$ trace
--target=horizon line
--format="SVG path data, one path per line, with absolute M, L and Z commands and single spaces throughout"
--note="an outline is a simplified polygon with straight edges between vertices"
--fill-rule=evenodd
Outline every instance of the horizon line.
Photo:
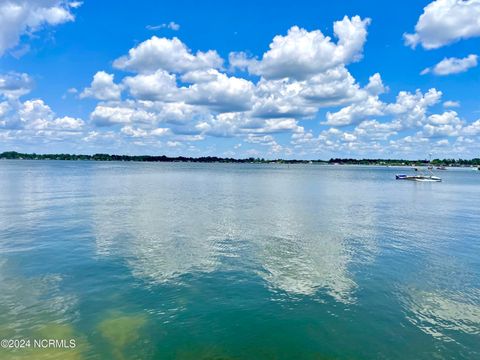
M 350 157 L 340 158 L 332 157 L 328 160 L 318 159 L 284 159 L 280 158 L 272 159 L 268 159 L 261 157 L 253 157 L 239 158 L 215 156 L 210 155 L 197 157 L 178 155 L 179 156 L 156 155 L 133 155 L 119 154 L 97 153 L 92 154 L 48 153 L 23 153 L 16 151 L 5 151 L 0 154 L 0 159 L 15 160 L 78 160 L 109 161 L 129 161 L 152 162 L 172 162 L 176 161 L 185 162 L 261 162 L 269 163 L 278 162 L 286 162 L 307 163 L 311 162 L 324 163 L 344 163 L 367 162 L 379 163 L 383 162 L 390 163 L 422 163 L 439 162 L 442 164 L 480 165 L 480 158 L 463 159 L 461 158 L 446 158 L 442 159 L 438 158 L 432 160 L 424 159 L 378 158 L 358 158 Z

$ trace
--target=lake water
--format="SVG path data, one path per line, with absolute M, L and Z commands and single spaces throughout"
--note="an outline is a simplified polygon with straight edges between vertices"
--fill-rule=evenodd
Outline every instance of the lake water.
M 38 349 L 0 350 L 1 359 L 387 359 L 480 359 L 480 171 L 456 168 L 437 173 L 445 180 L 441 183 L 419 183 L 394 180 L 394 175 L 406 169 L 355 166 L 153 163 L 30 161 L 0 161 L 0 339 L 75 339 L 75 349 Z

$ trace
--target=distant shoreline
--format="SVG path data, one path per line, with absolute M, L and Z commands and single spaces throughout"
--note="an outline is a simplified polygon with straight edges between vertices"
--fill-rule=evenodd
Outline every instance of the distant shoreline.
M 480 166 L 480 158 L 476 158 L 468 160 L 462 159 L 435 159 L 430 162 L 426 160 L 383 159 L 363 159 L 333 158 L 329 160 L 310 160 L 280 159 L 246 158 L 242 159 L 215 157 L 217 156 L 195 157 L 186 157 L 180 156 L 176 157 L 143 155 L 132 155 L 98 154 L 91 155 L 73 154 L 49 154 L 21 153 L 13 151 L 0 153 L 0 159 L 17 160 L 53 160 L 76 161 L 123 161 L 146 162 L 179 162 L 202 163 L 253 163 L 296 164 L 313 164 L 336 165 L 368 165 L 391 166 L 423 166 L 427 165 L 451 167 L 463 167 Z

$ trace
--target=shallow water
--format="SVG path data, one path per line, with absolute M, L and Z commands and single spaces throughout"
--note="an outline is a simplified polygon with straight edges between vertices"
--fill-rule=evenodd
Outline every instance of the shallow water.
M 49 338 L 77 340 L 75 349 L 38 349 L 0 350 L 1 359 L 436 359 L 480 359 L 480 171 L 453 168 L 439 173 L 445 180 L 441 183 L 419 183 L 395 181 L 393 175 L 406 169 L 354 166 L 125 163 L 39 161 L 0 161 L 0 338 L 34 339 Z

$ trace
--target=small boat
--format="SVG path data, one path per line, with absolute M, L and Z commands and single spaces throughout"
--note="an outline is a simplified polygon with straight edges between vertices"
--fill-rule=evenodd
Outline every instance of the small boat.
M 428 168 L 428 174 L 423 171 L 422 170 L 422 169 L 418 167 L 414 167 L 413 170 L 419 174 L 414 175 L 398 174 L 396 176 L 396 180 L 405 180 L 421 182 L 440 182 L 443 180 L 439 177 L 434 175 L 432 169 L 433 171 L 433 167 L 432 165 L 428 165 L 427 170 Z
M 397 180 L 407 180 L 421 182 L 441 182 L 442 180 L 441 178 L 433 175 L 413 175 L 399 174 L 395 176 Z
M 437 170 L 446 170 L 448 169 L 444 166 L 439 166 L 438 165 Z

